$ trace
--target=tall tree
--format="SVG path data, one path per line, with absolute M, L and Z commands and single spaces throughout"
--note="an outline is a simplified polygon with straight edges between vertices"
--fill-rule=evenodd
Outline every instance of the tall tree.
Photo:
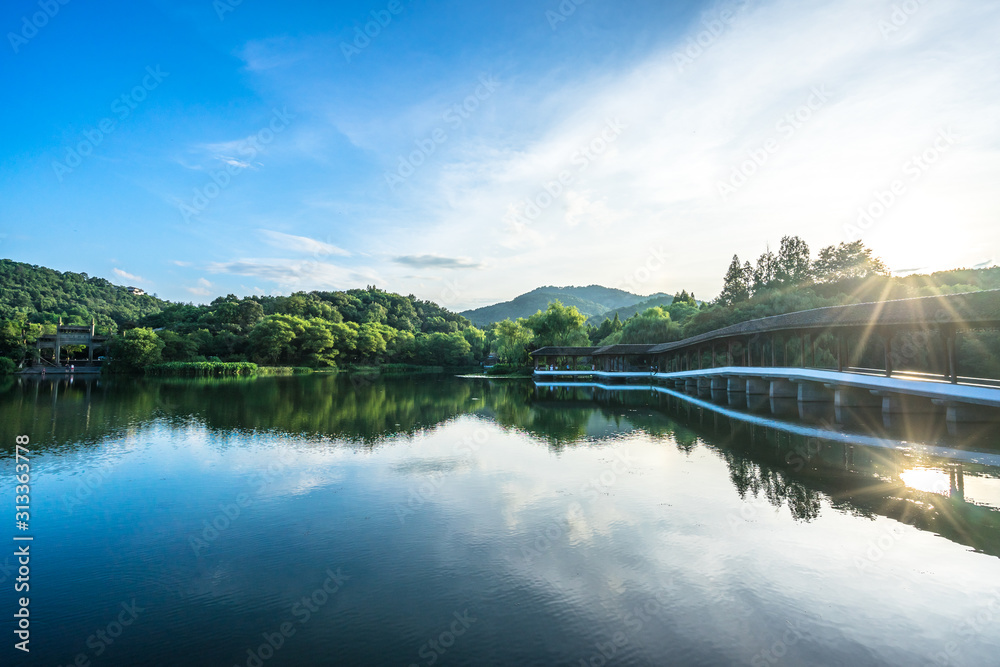
M 798 236 L 784 236 L 781 241 L 781 245 L 777 257 L 777 277 L 783 284 L 797 284 L 808 281 L 811 273 L 810 250 L 808 244 Z
M 753 277 L 752 292 L 755 293 L 773 286 L 778 276 L 778 261 L 776 256 L 767 248 L 765 252 L 761 254 L 753 271 Z
M 747 300 L 750 295 L 750 283 L 752 271 L 749 264 L 742 265 L 738 256 L 734 254 L 733 258 L 725 276 L 723 288 L 718 298 L 719 303 L 728 306 Z
M 532 332 L 522 324 L 523 320 L 512 321 L 508 318 L 496 324 L 495 330 L 496 334 L 495 344 L 497 357 L 502 364 L 521 364 L 526 362 L 528 355 L 527 346 L 531 343 Z

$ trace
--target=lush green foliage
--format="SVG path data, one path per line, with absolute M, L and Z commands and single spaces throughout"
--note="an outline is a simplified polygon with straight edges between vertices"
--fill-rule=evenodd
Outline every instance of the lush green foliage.
M 15 320 L 23 313 L 29 323 L 56 323 L 61 316 L 65 324 L 89 325 L 94 318 L 99 332 L 110 333 L 132 326 L 142 318 L 163 308 L 168 303 L 153 296 L 147 295 L 136 296 L 129 293 L 125 287 L 117 286 L 102 278 L 91 278 L 86 273 L 63 272 L 0 258 L 0 321 Z
M 661 307 L 653 307 L 627 320 L 621 330 L 602 341 L 602 345 L 619 344 L 640 344 L 654 342 L 665 342 L 679 340 L 682 336 L 682 330 L 680 326 L 673 322 L 669 312 Z
M 116 338 L 111 345 L 111 354 L 114 360 L 112 367 L 116 370 L 135 371 L 161 362 L 164 343 L 149 327 L 128 329 L 122 336 Z

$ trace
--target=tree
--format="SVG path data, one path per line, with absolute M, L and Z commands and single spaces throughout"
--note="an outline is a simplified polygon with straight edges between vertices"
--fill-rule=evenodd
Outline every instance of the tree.
M 674 295 L 671 304 L 686 304 L 697 307 L 697 302 L 694 296 L 694 293 L 689 294 L 686 290 L 682 290 L 682 291 Z
M 247 298 L 239 303 L 238 312 L 238 324 L 245 330 L 249 330 L 261 320 L 264 316 L 263 308 L 260 303 L 252 299 Z
M 605 318 L 599 327 L 594 328 L 588 335 L 592 344 L 595 344 L 608 338 L 608 337 L 621 331 L 624 326 L 620 319 L 617 310 L 613 319 Z
M 549 303 L 545 311 L 540 310 L 525 320 L 525 325 L 535 334 L 534 343 L 537 347 L 552 346 L 587 346 L 589 342 L 584 325 L 586 318 L 575 306 L 565 307 L 558 299 Z
M 777 277 L 783 284 L 800 284 L 810 279 L 811 274 L 810 250 L 807 243 L 798 236 L 784 236 L 781 241 L 781 245 L 777 257 Z
M 305 363 L 312 366 L 334 366 L 336 356 L 340 353 L 336 348 L 336 340 L 330 328 L 330 324 L 321 318 L 314 318 L 309 320 L 305 329 L 300 338 L 300 356 Z
M 438 332 L 419 336 L 416 340 L 416 358 L 421 363 L 430 365 L 449 366 L 458 366 L 467 365 L 473 362 L 471 346 L 462 334 L 457 332 L 449 333 Z
M 831 245 L 820 250 L 818 257 L 813 267 L 817 282 L 835 282 L 840 280 L 866 278 L 878 275 L 888 275 L 889 271 L 881 259 L 874 256 L 871 250 L 859 240 L 848 243 L 841 243 L 837 246 Z
M 618 342 L 624 344 L 646 344 L 667 342 L 681 339 L 681 328 L 672 322 L 669 313 L 660 307 L 651 307 L 642 313 L 628 319 L 625 324 Z
M 496 338 L 495 344 L 497 357 L 502 364 L 522 364 L 526 363 L 528 356 L 527 346 L 531 343 L 532 336 L 531 331 L 523 325 L 524 319 L 513 322 L 509 318 L 495 324 Z
M 287 315 L 271 315 L 260 321 L 253 329 L 250 334 L 250 343 L 254 356 L 259 360 L 266 362 L 275 363 L 280 359 L 289 357 L 295 352 L 292 343 L 298 334 L 305 330 L 305 322 L 299 318 Z
M 778 264 L 777 257 L 767 248 L 765 252 L 761 254 L 753 271 L 753 278 L 751 292 L 755 294 L 765 289 L 772 287 L 777 280 L 778 272 Z
M 165 344 L 151 328 L 134 328 L 124 332 L 123 336 L 115 339 L 111 345 L 111 352 L 115 365 L 127 369 L 135 369 L 161 362 L 161 354 Z
M 473 326 L 471 326 L 461 332 L 470 346 L 471 354 L 474 359 L 481 359 L 485 356 L 484 354 L 486 339 L 485 333 L 481 330 Z
M 751 284 L 751 270 L 748 263 L 743 267 L 738 256 L 734 254 L 733 258 L 725 276 L 723 288 L 718 298 L 719 303 L 726 306 L 730 306 L 749 299 Z

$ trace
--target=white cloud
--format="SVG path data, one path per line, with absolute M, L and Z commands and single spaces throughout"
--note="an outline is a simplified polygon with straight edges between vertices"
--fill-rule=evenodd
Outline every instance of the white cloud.
M 341 256 L 350 256 L 349 252 L 332 244 L 301 236 L 292 235 L 275 231 L 260 229 L 259 233 L 267 243 L 275 247 L 294 252 L 316 256 L 336 255 Z
M 646 293 L 687 288 L 708 296 L 717 292 L 733 251 L 750 260 L 787 233 L 803 236 L 814 248 L 847 240 L 844 226 L 857 220 L 858 210 L 903 173 L 903 164 L 929 147 L 942 129 L 952 128 L 962 139 L 916 180 L 906 182 L 907 192 L 862 238 L 893 266 L 941 266 L 977 263 L 1000 247 L 1000 205 L 992 178 L 1000 169 L 1000 128 L 989 121 L 1000 113 L 1000 6 L 973 2 L 926 4 L 897 31 L 883 36 L 879 23 L 892 15 L 893 2 L 864 0 L 797 2 L 783 0 L 753 5 L 696 59 L 679 68 L 675 54 L 704 27 L 698 23 L 674 45 L 621 72 L 603 72 L 544 91 L 508 86 L 494 97 L 506 135 L 499 139 L 486 131 L 451 140 L 399 189 L 397 206 L 412 223 L 392 235 L 390 254 L 467 255 L 473 247 L 492 269 L 472 274 L 464 281 L 468 300 L 484 295 L 506 298 L 545 283 L 604 284 Z M 663 244 L 673 259 L 643 283 L 627 284 L 654 247 Z M 520 116 L 530 107 L 559 110 L 542 130 Z M 753 173 L 725 199 L 718 190 L 741 168 Z M 617 117 L 625 127 L 611 141 L 600 137 Z M 557 188 L 560 172 L 568 174 L 568 183 Z M 764 164 L 746 166 L 755 154 Z
M 113 268 L 112 271 L 117 276 L 136 283 L 145 282 L 143 278 L 139 276 L 131 274 L 121 269 L 117 268 Z
M 250 276 L 274 282 L 282 288 L 291 290 L 306 289 L 347 289 L 363 282 L 383 282 L 372 271 L 350 269 L 323 262 L 275 258 L 246 258 L 228 262 L 211 263 L 207 268 L 210 272 Z

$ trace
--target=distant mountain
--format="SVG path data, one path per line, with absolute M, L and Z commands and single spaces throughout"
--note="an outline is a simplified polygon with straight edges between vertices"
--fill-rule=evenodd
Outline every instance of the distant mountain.
M 612 318 L 615 309 L 626 309 L 637 304 L 659 298 L 669 303 L 672 297 L 662 293 L 647 296 L 643 296 L 622 290 L 595 285 L 583 287 L 568 286 L 564 287 L 548 286 L 536 288 L 509 301 L 462 312 L 461 314 L 478 326 L 484 326 L 509 318 L 513 320 L 532 315 L 539 310 L 545 310 L 550 302 L 558 299 L 564 306 L 574 306 L 589 318 L 609 313 Z
M 588 317 L 586 324 L 598 326 L 607 318 L 613 319 L 617 312 L 619 319 L 623 322 L 627 319 L 652 307 L 665 307 L 670 305 L 673 301 L 673 297 L 665 294 L 658 294 L 644 299 L 643 301 L 627 306 L 613 309 Z

